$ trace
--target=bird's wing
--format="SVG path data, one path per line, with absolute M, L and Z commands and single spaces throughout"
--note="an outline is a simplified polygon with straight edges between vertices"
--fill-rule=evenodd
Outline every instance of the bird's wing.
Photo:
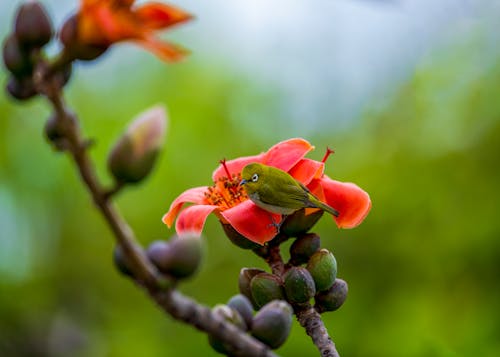
M 297 209 L 305 207 L 308 200 L 308 195 L 307 191 L 304 191 L 300 185 L 294 185 L 287 183 L 282 183 L 279 187 L 280 195 L 286 195 L 287 206 L 288 208 Z M 262 185 L 261 189 L 259 193 L 260 199 L 264 203 L 276 206 L 282 206 L 284 202 L 277 202 L 277 193 L 268 185 Z

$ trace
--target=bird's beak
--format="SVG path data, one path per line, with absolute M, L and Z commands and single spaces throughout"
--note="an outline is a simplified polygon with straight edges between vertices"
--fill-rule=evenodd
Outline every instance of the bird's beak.
M 240 181 L 239 185 L 241 186 L 245 185 L 248 181 L 246 179 L 242 179 L 244 180 Z

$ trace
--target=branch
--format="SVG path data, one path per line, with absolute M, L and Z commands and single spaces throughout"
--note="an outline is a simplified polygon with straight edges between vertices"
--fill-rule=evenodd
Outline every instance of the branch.
M 330 337 L 318 312 L 308 304 L 306 306 L 299 308 L 293 307 L 298 321 L 305 330 L 308 335 L 312 338 L 313 342 L 317 347 L 322 357 L 339 357 L 339 356 L 334 343 Z
M 253 356 L 272 357 L 276 356 L 267 346 L 213 313 L 209 308 L 201 305 L 172 289 L 166 290 L 162 287 L 162 278 L 155 267 L 146 257 L 136 239 L 133 232 L 124 219 L 120 216 L 110 200 L 114 191 L 106 191 L 99 182 L 87 152 L 87 142 L 83 138 L 77 123 L 76 117 L 67 107 L 64 101 L 59 83 L 51 75 L 52 70 L 44 61 L 39 61 L 33 77 L 37 90 L 41 94 L 45 95 L 56 113 L 56 124 L 64 141 L 63 148 L 69 152 L 76 165 L 82 180 L 90 193 L 95 204 L 102 214 L 112 231 L 118 244 L 123 250 L 132 271 L 140 286 L 144 288 L 160 307 L 172 317 L 191 325 L 202 331 L 214 336 L 226 344 L 232 355 L 237 356 Z

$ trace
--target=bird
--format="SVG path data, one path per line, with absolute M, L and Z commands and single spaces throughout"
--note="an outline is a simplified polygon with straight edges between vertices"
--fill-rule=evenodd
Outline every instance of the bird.
M 249 163 L 242 169 L 240 185 L 243 186 L 250 200 L 254 202 L 257 206 L 269 212 L 286 216 L 291 214 L 300 209 L 305 208 L 317 208 L 327 212 L 338 218 L 339 214 L 337 210 L 323 202 L 311 193 L 309 189 L 286 172 L 278 168 L 258 163 Z

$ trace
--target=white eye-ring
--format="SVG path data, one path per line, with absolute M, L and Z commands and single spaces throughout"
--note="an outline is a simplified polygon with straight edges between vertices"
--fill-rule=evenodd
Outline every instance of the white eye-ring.
M 259 177 L 257 174 L 254 174 L 251 179 L 252 182 L 257 182 Z

